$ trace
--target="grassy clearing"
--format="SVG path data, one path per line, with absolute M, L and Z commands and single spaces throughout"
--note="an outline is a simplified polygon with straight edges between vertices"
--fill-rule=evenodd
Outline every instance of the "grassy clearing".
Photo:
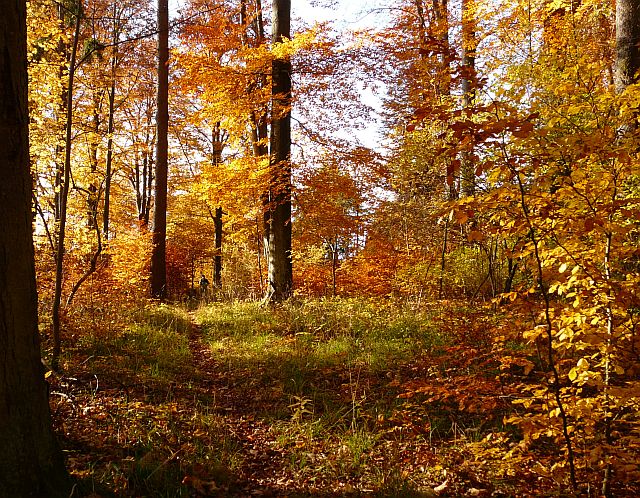
M 458 417 L 459 410 L 450 408 L 448 400 L 437 400 L 430 405 L 424 403 L 426 396 L 418 394 L 414 399 L 398 398 L 407 380 L 425 374 L 442 378 L 448 368 L 446 360 L 425 367 L 425 359 L 444 358 L 456 339 L 435 317 L 438 310 L 416 309 L 378 301 L 334 299 L 291 303 L 272 310 L 265 309 L 256 303 L 240 303 L 233 306 L 215 304 L 199 309 L 195 315 L 202 327 L 203 338 L 234 384 L 242 387 L 248 409 L 270 422 L 270 430 L 278 448 L 289 456 L 286 460 L 290 472 L 300 480 L 338 482 L 342 480 L 366 492 L 383 489 L 389 494 L 391 485 L 405 491 L 425 485 L 433 476 L 426 471 L 413 476 L 387 456 L 404 454 L 409 446 L 419 454 L 436 439 L 452 438 L 460 440 L 479 435 L 480 414 Z M 379 468 L 384 461 L 386 470 Z
M 477 381 L 483 371 L 483 352 L 476 347 L 463 351 L 458 327 L 443 310 L 413 308 L 384 301 L 332 300 L 293 302 L 271 310 L 254 303 L 210 304 L 190 313 L 178 307 L 154 306 L 134 314 L 121 331 L 102 334 L 97 330 L 81 335 L 67 351 L 67 376 L 54 379 L 53 415 L 74 475 L 82 479 L 83 489 L 100 489 L 100 495 L 135 496 L 245 496 L 256 490 L 271 496 L 307 496 L 315 494 L 382 496 L 417 496 L 447 479 L 454 496 L 456 483 L 449 460 L 471 458 L 473 448 L 498 425 L 500 408 L 480 401 L 496 386 L 487 380 L 486 391 L 477 391 Z M 463 339 L 481 345 L 481 323 Z

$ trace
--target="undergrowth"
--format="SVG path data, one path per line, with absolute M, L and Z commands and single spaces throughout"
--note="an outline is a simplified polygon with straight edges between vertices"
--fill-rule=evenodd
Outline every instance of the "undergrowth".
M 179 307 L 154 305 L 126 314 L 119 325 L 78 332 L 66 349 L 64 376 L 51 375 L 53 419 L 68 457 L 68 467 L 79 480 L 78 496 L 97 490 L 99 495 L 136 496 L 246 496 L 254 492 L 275 496 L 308 496 L 314 494 L 384 496 L 420 496 L 443 482 L 450 496 L 469 485 L 468 471 L 460 472 L 460 463 L 490 454 L 482 448 L 486 437 L 493 437 L 492 449 L 509 446 L 509 437 L 497 436 L 508 403 L 501 403 L 486 321 L 470 318 L 471 310 L 417 307 L 379 300 L 333 299 L 294 302 L 268 309 L 257 303 L 207 304 L 191 312 Z M 507 490 L 516 481 L 516 471 L 508 475 L 488 474 L 473 486 L 491 493 L 498 485 Z

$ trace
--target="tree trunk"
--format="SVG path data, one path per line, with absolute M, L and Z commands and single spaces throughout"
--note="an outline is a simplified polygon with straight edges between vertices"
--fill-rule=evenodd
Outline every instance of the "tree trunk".
M 31 208 L 32 188 L 29 159 L 27 89 L 26 2 L 18 0 L 2 0 L 0 22 L 0 177 L 0 343 L 0 441 L 0 498 L 45 497 L 69 497 L 69 484 L 61 454 L 52 431 L 44 374 L 40 356 Z
M 435 31 L 434 35 L 440 42 L 440 54 L 439 56 L 441 65 L 437 88 L 440 97 L 448 97 L 451 92 L 451 59 L 449 39 L 448 4 L 448 0 L 433 0 L 432 5 L 434 20 L 433 26 L 431 29 Z M 424 16 L 422 8 L 419 11 L 419 16 Z M 424 30 L 424 20 L 421 20 L 422 28 Z M 417 0 L 416 3 L 421 5 L 421 0 Z M 426 36 L 422 35 L 426 40 Z
M 60 195 L 60 214 L 58 234 L 54 299 L 52 307 L 52 333 L 53 337 L 52 368 L 57 371 L 61 347 L 61 327 L 60 323 L 62 288 L 64 273 L 65 234 L 66 230 L 67 204 L 71 171 L 72 120 L 73 116 L 73 92 L 76 57 L 82 15 L 80 5 L 76 14 L 74 39 L 69 66 L 69 72 L 67 89 L 65 153 L 64 172 Z
M 215 229 L 214 234 L 215 251 L 214 262 L 214 284 L 217 289 L 221 289 L 222 285 L 222 246 L 223 224 L 222 216 L 224 211 L 220 205 L 215 209 L 214 224 Z M 215 126 L 212 134 L 213 158 L 213 165 L 216 167 L 222 164 L 222 153 L 226 138 L 226 132 L 220 128 L 220 121 Z
M 616 0 L 616 49 L 615 72 L 615 87 L 617 92 L 621 93 L 629 86 L 638 82 L 638 72 L 640 68 L 640 0 Z M 605 376 L 604 381 L 605 407 L 606 416 L 604 422 L 605 447 L 610 447 L 613 443 L 613 435 L 612 431 L 613 419 L 610 414 L 613 410 L 609 401 L 609 391 L 611 387 L 611 377 L 609 373 L 611 368 L 611 359 L 610 352 L 614 349 L 612 345 L 614 324 L 611 304 L 607 304 L 606 312 L 607 316 L 607 342 L 605 358 Z M 612 233 L 606 233 L 606 249 L 603 259 L 607 288 L 611 288 L 612 273 L 611 268 Z M 612 486 L 613 472 L 611 463 L 607 463 L 604 469 L 601 491 L 602 496 L 609 498 L 613 496 Z M 636 110 L 633 121 L 621 127 L 619 135 L 623 136 L 637 129 L 637 112 Z M 615 188 L 611 200 L 612 204 L 618 201 Z M 607 303 L 611 303 L 611 296 L 608 295 Z M 608 450 L 604 456 L 609 456 Z
M 99 198 L 98 200 L 97 173 L 99 160 L 98 155 L 101 119 L 100 121 L 101 102 L 103 95 L 102 90 L 94 89 L 93 94 L 92 125 L 89 147 L 90 151 L 90 179 L 87 194 L 87 227 L 91 229 L 96 228 L 97 218 L 98 206 Z
M 471 107 L 475 98 L 476 76 L 475 70 L 476 32 L 474 13 L 472 8 L 470 8 L 470 0 L 462 0 L 462 79 L 461 83 L 462 97 L 462 109 L 471 111 Z M 465 150 L 461 152 L 460 162 L 461 190 L 462 196 L 475 196 L 475 169 L 472 158 L 473 154 L 473 150 Z
M 156 120 L 157 136 L 155 175 L 155 205 L 153 223 L 153 245 L 151 261 L 151 294 L 153 298 L 166 299 L 166 228 L 167 200 L 168 154 L 168 64 L 169 54 L 168 43 L 169 27 L 168 0 L 158 0 L 158 64 L 157 103 L 157 116 Z
M 68 91 L 62 83 L 65 71 L 68 65 L 69 52 L 70 52 L 68 44 L 61 39 L 58 43 L 57 50 L 61 60 L 58 70 L 58 76 L 60 80 L 62 88 L 58 105 L 58 113 L 57 118 L 60 122 L 63 116 L 67 116 L 67 111 L 66 107 L 68 98 Z M 56 226 L 54 230 L 57 230 L 60 218 L 61 204 L 62 181 L 64 169 L 64 160 L 62 159 L 63 145 L 56 145 L 56 164 L 54 186 L 54 217 Z M 62 4 L 58 4 L 58 13 L 59 27 L 61 31 L 65 31 L 66 27 L 65 19 L 67 12 Z M 59 142 L 63 141 L 62 135 Z
M 616 0 L 616 48 L 615 79 L 616 91 L 621 92 L 628 86 L 637 81 L 637 73 L 640 68 L 640 48 L 638 44 L 640 40 L 640 0 Z
M 265 226 L 268 243 L 266 244 L 268 257 L 268 283 L 266 299 L 273 302 L 280 302 L 291 296 L 293 288 L 291 249 L 291 165 L 290 161 L 291 141 L 291 61 L 287 59 L 275 59 L 272 64 L 272 119 L 270 139 L 271 148 L 270 155 L 270 182 L 266 208 L 268 215 Z M 291 4 L 290 0 L 273 0 L 273 26 L 272 43 L 279 43 L 285 38 L 290 38 L 290 18 Z
M 116 72 L 118 61 L 118 46 L 119 34 L 116 3 L 114 3 L 113 9 L 114 21 L 114 25 L 112 41 L 113 47 L 113 52 L 111 56 L 111 83 L 108 95 L 108 125 L 107 132 L 108 136 L 107 141 L 107 151 L 105 165 L 105 185 L 103 215 L 103 233 L 105 240 L 109 240 L 110 207 L 111 185 L 112 173 L 113 151 L 114 116 L 115 108 Z
M 215 210 L 215 218 L 214 222 L 215 226 L 215 246 L 214 269 L 214 284 L 217 289 L 221 289 L 222 285 L 222 233 L 223 223 L 222 219 L 223 211 L 221 207 L 217 207 Z

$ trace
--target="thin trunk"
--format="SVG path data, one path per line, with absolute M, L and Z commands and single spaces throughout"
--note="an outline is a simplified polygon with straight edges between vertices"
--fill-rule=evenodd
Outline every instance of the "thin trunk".
M 40 218 L 40 221 L 45 231 L 51 252 L 53 256 L 55 262 L 57 256 L 56 253 L 56 244 L 54 239 L 54 235 L 50 232 L 48 221 L 46 216 L 34 191 L 32 198 L 34 206 Z
M 291 61 L 287 58 L 277 58 L 272 61 L 272 118 L 270 140 L 271 147 L 270 156 L 270 180 L 267 209 L 269 214 L 265 229 L 268 234 L 268 285 L 266 300 L 272 302 L 280 302 L 291 296 L 293 289 L 293 283 L 291 245 L 291 167 L 290 159 L 291 145 Z M 272 43 L 280 43 L 286 38 L 290 38 L 290 22 L 291 4 L 290 0 L 273 0 L 273 30 Z
M 578 490 L 576 477 L 575 460 L 572 437 L 569 431 L 569 419 L 562 396 L 562 387 L 556 359 L 556 353 L 554 345 L 554 334 L 553 329 L 551 299 L 548 288 L 544 280 L 542 256 L 540 252 L 541 244 L 530 216 L 530 209 L 526 201 L 526 193 L 521 171 L 515 172 L 520 194 L 520 205 L 529 229 L 529 237 L 533 247 L 537 273 L 536 278 L 539 291 L 542 295 L 544 302 L 544 324 L 546 335 L 547 370 L 550 375 L 549 382 L 552 393 L 559 411 L 562 424 L 562 432 L 567 453 L 567 459 L 569 467 L 570 481 L 572 490 L 575 494 Z
M 262 257 L 262 253 L 263 249 L 260 242 L 261 242 L 260 225 L 260 221 L 257 217 L 256 222 L 256 230 L 257 252 L 257 262 L 259 282 L 259 289 L 260 295 L 264 294 L 263 278 Z
M 440 74 L 438 80 L 438 91 L 440 96 L 446 98 L 451 94 L 451 59 L 449 37 L 448 4 L 448 0 L 434 0 L 432 5 L 435 23 L 434 24 L 436 38 L 440 41 Z
M 168 123 L 169 119 L 168 108 L 168 71 L 169 49 L 168 45 L 169 25 L 168 0 L 158 0 L 158 55 L 157 112 L 156 122 L 157 132 L 155 175 L 155 201 L 153 235 L 153 246 L 151 260 L 151 293 L 152 297 L 163 300 L 167 297 L 166 280 L 166 232 L 167 198 L 168 156 Z
M 62 145 L 56 145 L 56 166 L 54 184 L 54 217 L 57 231 L 59 223 L 61 211 L 62 183 L 64 172 L 64 160 L 60 161 L 62 154 Z M 62 39 L 58 43 L 57 50 L 62 62 L 59 64 L 58 76 L 61 82 L 64 77 L 64 73 L 68 66 L 68 57 L 69 47 Z M 60 97 L 58 109 L 58 119 L 67 115 L 68 88 L 63 87 Z M 65 17 L 66 11 L 63 4 L 58 4 L 58 18 L 61 31 L 65 31 Z
M 155 147 L 155 137 L 153 137 L 150 145 L 150 149 L 145 152 L 145 163 L 144 161 L 145 168 L 143 177 L 144 181 L 143 185 L 144 191 L 144 196 L 143 200 L 144 208 L 142 221 L 144 227 L 148 227 L 150 220 L 152 203 L 154 179 L 153 170 L 154 172 L 153 155 L 150 151 Z
M 82 285 L 98 268 L 97 264 L 103 248 L 102 243 L 102 239 L 97 218 L 97 213 L 96 211 L 92 225 L 96 233 L 97 246 L 91 257 L 89 268 L 85 272 L 73 286 L 66 301 L 65 307 L 70 306 L 76 294 Z
M 472 0 L 462 0 L 462 79 L 461 83 L 462 95 L 462 108 L 467 111 L 468 115 L 472 112 L 472 106 L 475 99 L 476 82 L 475 63 L 475 53 L 477 44 L 476 35 L 476 24 L 473 10 Z M 472 158 L 473 156 L 473 145 L 471 145 L 471 150 L 463 150 L 460 157 L 461 191 L 463 196 L 474 196 L 476 187 L 475 182 L 475 170 Z
M 443 241 L 441 253 L 441 262 L 439 282 L 439 288 L 438 299 L 442 299 L 443 295 L 444 275 L 446 267 L 446 255 L 447 249 L 449 221 L 447 220 L 445 223 L 443 237 Z
M 414 0 L 415 7 L 418 20 L 418 26 L 419 32 L 420 44 L 422 48 L 426 48 L 427 44 L 427 24 L 425 16 L 425 10 L 423 4 L 423 0 Z M 422 55 L 426 52 L 421 52 Z
M 215 226 L 215 247 L 214 270 L 214 284 L 219 290 L 222 286 L 222 233 L 223 223 L 222 219 L 223 211 L 221 207 L 217 207 L 215 211 L 215 218 L 214 222 Z
M 69 68 L 68 82 L 67 86 L 65 156 L 63 181 L 61 186 L 60 203 L 60 216 L 58 233 L 55 284 L 54 297 L 52 311 L 52 323 L 53 347 L 51 364 L 54 370 L 58 369 L 61 350 L 61 328 L 60 323 L 62 287 L 64 274 L 63 267 L 65 248 L 65 236 L 67 212 L 67 204 L 69 189 L 71 162 L 72 128 L 73 110 L 73 93 L 76 58 L 82 15 L 79 11 L 76 15 L 75 28 Z
M 337 244 L 332 249 L 332 294 L 335 298 L 337 294 L 337 282 L 336 275 L 337 277 L 338 255 Z
M 219 289 L 222 287 L 222 246 L 223 224 L 222 216 L 224 211 L 220 205 L 215 209 L 214 224 L 215 231 L 214 236 L 215 247 L 214 266 L 214 286 Z M 224 147 L 226 133 L 220 127 L 219 121 L 214 128 L 212 135 L 213 162 L 214 168 L 222 164 L 222 154 Z
M 103 232 L 105 240 L 109 240 L 110 206 L 111 183 L 112 175 L 113 147 L 114 117 L 115 103 L 116 79 L 116 70 L 118 53 L 117 51 L 118 31 L 114 27 L 113 41 L 113 52 L 111 60 L 111 84 L 108 96 L 109 101 L 107 138 L 107 151 L 105 165 L 105 185 L 103 215 Z M 115 15 L 116 5 L 114 2 L 114 17 Z
M 91 173 L 89 178 L 89 182 L 87 197 L 87 227 L 92 229 L 97 219 L 98 197 L 98 189 L 95 183 L 98 166 L 98 155 L 100 127 L 100 104 L 101 96 L 94 91 L 93 96 L 93 116 L 92 114 L 93 127 L 91 131 L 90 145 L 90 165 Z
M 261 0 L 256 0 L 255 5 L 256 6 L 255 17 L 256 31 L 258 38 L 258 44 L 262 44 L 265 38 L 265 34 L 263 18 L 263 13 L 262 4 Z

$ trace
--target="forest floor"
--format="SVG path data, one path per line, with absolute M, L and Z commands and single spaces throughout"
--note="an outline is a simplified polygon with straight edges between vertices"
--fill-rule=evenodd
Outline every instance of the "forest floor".
M 501 324 L 496 315 L 452 304 L 414 307 L 362 300 L 307 301 L 270 310 L 253 303 L 204 305 L 191 311 L 179 307 L 151 305 L 130 318 L 128 323 L 72 331 L 67 342 L 63 374 L 49 376 L 54 424 L 67 458 L 67 466 L 77 481 L 76 496 L 180 497 L 185 496 L 365 496 L 414 497 L 453 496 L 540 496 L 555 485 L 532 474 L 533 461 L 502 458 L 515 447 L 502 418 L 512 411 L 512 394 L 496 359 L 491 338 Z

